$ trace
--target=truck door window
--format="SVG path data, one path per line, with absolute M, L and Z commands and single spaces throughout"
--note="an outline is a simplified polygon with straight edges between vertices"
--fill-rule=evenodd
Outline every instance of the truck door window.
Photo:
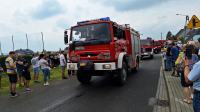
M 125 31 L 115 26 L 113 26 L 113 30 L 114 36 L 115 37 L 119 40 L 120 39 L 125 39 Z

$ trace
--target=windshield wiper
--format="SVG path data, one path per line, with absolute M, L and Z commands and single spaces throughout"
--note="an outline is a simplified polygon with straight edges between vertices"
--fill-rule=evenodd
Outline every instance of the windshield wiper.
M 90 39 L 89 39 L 86 41 L 98 40 L 100 39 L 92 38 Z

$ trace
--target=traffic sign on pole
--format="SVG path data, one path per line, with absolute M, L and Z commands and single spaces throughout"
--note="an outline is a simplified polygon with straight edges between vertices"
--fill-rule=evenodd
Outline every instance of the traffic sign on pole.
M 199 28 L 200 28 L 200 21 L 196 15 L 193 15 L 189 22 L 187 26 L 188 29 Z

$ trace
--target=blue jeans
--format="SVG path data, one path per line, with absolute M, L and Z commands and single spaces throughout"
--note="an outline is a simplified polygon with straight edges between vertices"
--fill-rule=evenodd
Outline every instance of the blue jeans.
M 172 68 L 172 57 L 171 56 L 167 56 L 166 61 L 166 70 L 171 70 Z
M 33 69 L 34 74 L 38 75 L 39 73 L 40 68 L 38 67 L 34 68 Z
M 50 70 L 47 68 L 43 69 L 42 70 L 44 77 L 44 82 L 47 82 L 50 78 Z
M 193 102 L 193 106 L 194 112 L 200 112 L 200 90 L 199 92 L 195 91 L 194 93 Z

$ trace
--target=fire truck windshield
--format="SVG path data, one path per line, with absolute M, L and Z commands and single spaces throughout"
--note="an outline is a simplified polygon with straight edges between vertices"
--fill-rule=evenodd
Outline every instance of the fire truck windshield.
M 109 24 L 107 23 L 101 23 L 97 24 L 93 24 L 81 26 L 79 26 L 72 28 L 72 35 L 71 39 L 72 41 L 76 41 L 77 45 L 79 43 L 90 43 L 90 44 L 92 43 L 107 42 L 111 41 L 111 38 L 109 28 Z
M 141 40 L 141 45 L 146 46 L 151 46 L 152 44 L 153 43 L 149 40 Z

